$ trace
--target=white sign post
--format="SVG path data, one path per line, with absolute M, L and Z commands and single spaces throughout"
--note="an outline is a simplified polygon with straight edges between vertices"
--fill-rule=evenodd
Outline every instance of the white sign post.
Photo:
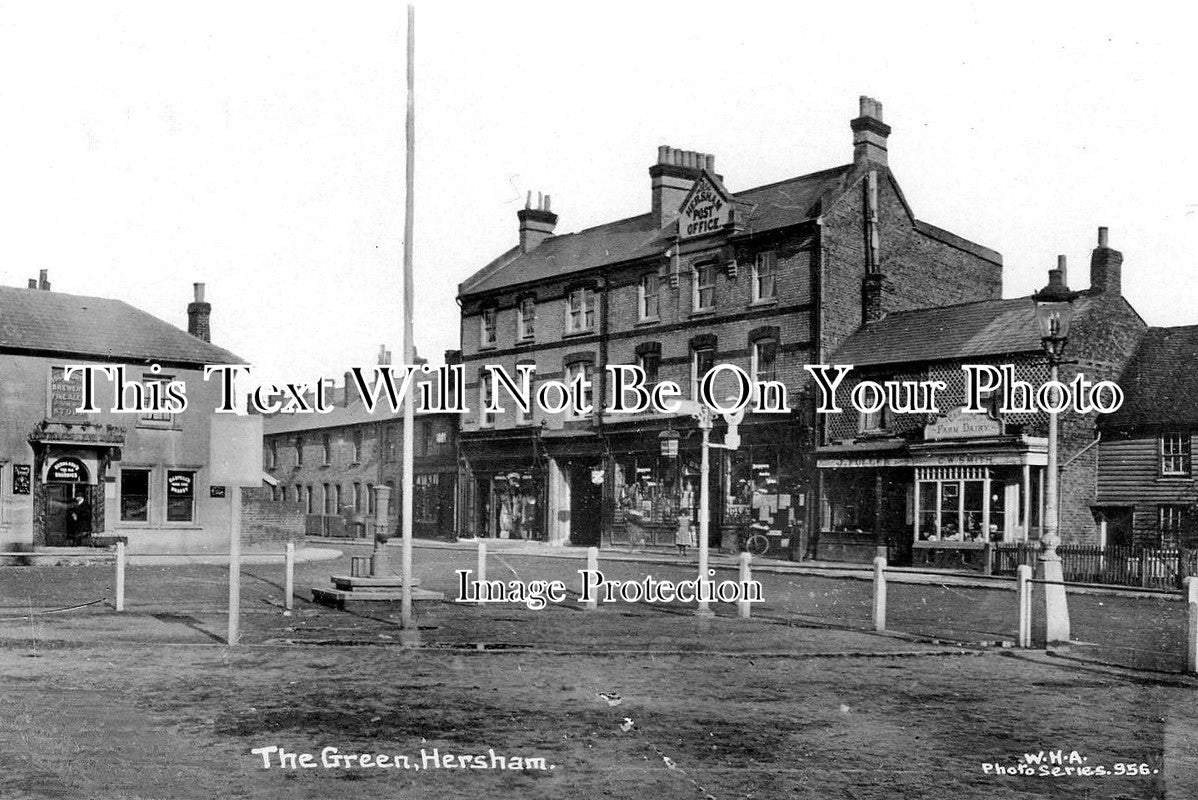
M 262 479 L 261 455 L 262 451 L 263 421 L 261 415 L 215 415 L 210 419 L 209 482 L 212 486 L 227 486 L 226 495 L 230 505 L 229 524 L 229 594 L 227 644 L 235 647 L 239 638 L 240 595 L 241 515 L 241 488 L 259 486 Z

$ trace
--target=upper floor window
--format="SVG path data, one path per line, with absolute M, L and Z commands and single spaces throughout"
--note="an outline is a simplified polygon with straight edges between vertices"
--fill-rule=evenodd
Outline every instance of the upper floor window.
M 752 298 L 754 302 L 766 301 L 774 299 L 776 294 L 776 253 L 772 251 L 767 251 L 758 254 L 753 269 L 752 292 Z
M 495 424 L 495 414 L 488 410 L 488 406 L 491 401 L 492 393 L 492 381 L 489 375 L 485 373 L 480 375 L 479 390 L 479 425 L 482 427 L 489 427 Z
M 167 391 L 169 384 L 175 379 L 171 376 L 157 374 L 159 375 L 142 375 L 143 398 L 148 405 L 155 401 L 161 406 L 168 396 Z M 173 415 L 166 411 L 146 411 L 141 413 L 140 418 L 141 422 L 162 423 L 169 424 L 173 422 Z
M 638 315 L 640 320 L 647 320 L 658 319 L 660 310 L 659 301 L 659 276 L 655 273 L 649 273 L 642 276 L 638 289 Z
M 885 420 L 885 408 L 880 408 L 873 411 L 863 411 L 859 412 L 859 433 L 865 434 L 870 433 L 876 433 L 885 430 L 886 425 Z
M 298 467 L 303 465 L 303 440 L 301 436 L 297 436 L 294 440 L 294 446 L 296 453 L 296 466 Z
M 323 465 L 329 465 L 332 460 L 332 447 L 331 436 L 325 433 L 322 437 L 322 461 Z
M 272 439 L 268 443 L 268 467 L 272 469 L 276 468 L 278 464 L 278 449 L 277 440 Z
M 775 339 L 758 339 L 753 343 L 751 358 L 751 378 L 754 382 L 761 381 L 771 381 L 777 379 L 776 360 L 778 345 Z
M 1163 433 L 1160 438 L 1160 470 L 1162 475 L 1187 476 L 1191 474 L 1191 444 L 1188 432 L 1181 433 Z
M 480 343 L 482 347 L 494 346 L 497 341 L 497 325 L 498 311 L 494 308 L 487 308 L 482 310 L 481 318 L 481 324 Z
M 584 409 L 589 408 L 593 410 L 594 396 L 594 368 L 592 363 L 585 361 L 578 361 L 566 365 L 565 376 L 565 381 L 572 393 L 575 382 L 579 380 L 585 381 L 581 404 Z M 574 408 L 572 403 L 569 416 L 576 418 L 589 417 L 589 412 L 578 414 L 574 413 Z
M 706 346 L 692 349 L 691 394 L 692 399 L 698 399 L 699 395 L 698 387 L 702 379 L 715 365 L 715 348 Z
M 715 261 L 694 266 L 692 283 L 693 291 L 693 310 L 697 311 L 712 310 L 715 306 L 715 290 L 717 267 Z
M 535 299 L 531 297 L 525 297 L 520 301 L 517 311 L 517 333 L 519 341 L 529 341 L 535 338 L 535 327 L 536 305 Z
M 568 296 L 567 319 L 567 332 L 576 332 L 590 330 L 594 327 L 594 292 L 588 288 L 578 288 L 570 292 Z
M 362 445 L 363 437 L 361 429 L 354 429 L 352 436 L 352 449 L 353 463 L 360 463 L 362 459 Z
M 656 384 L 659 379 L 660 364 L 661 358 L 660 351 L 654 350 L 648 350 L 637 354 L 637 364 L 644 372 L 646 385 Z

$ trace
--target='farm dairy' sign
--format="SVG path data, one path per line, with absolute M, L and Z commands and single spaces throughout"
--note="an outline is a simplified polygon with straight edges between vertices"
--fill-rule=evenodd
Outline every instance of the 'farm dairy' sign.
M 1002 423 L 984 414 L 968 413 L 962 408 L 956 408 L 925 427 L 925 440 L 937 440 L 967 438 L 979 438 L 1003 435 Z
M 684 202 L 680 211 L 679 224 L 679 237 L 688 238 L 715 232 L 727 225 L 732 219 L 732 206 L 727 195 L 705 172 L 696 183 Z

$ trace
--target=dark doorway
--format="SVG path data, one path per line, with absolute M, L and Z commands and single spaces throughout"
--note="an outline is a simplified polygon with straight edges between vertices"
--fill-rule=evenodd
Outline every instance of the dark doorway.
M 86 544 L 93 531 L 92 504 L 92 485 L 78 483 L 47 483 L 45 487 L 46 520 L 45 537 L 47 546 L 73 546 Z
M 495 530 L 492 521 L 492 505 L 491 501 L 492 485 L 492 479 L 488 478 L 476 478 L 475 495 L 475 537 L 492 537 Z
M 1132 526 L 1133 520 L 1133 507 L 1104 507 L 1099 512 L 1100 520 L 1106 520 L 1106 546 L 1129 547 L 1133 544 Z
M 589 466 L 576 466 L 571 471 L 570 544 L 580 546 L 599 546 L 601 530 L 602 482 L 595 483 L 594 478 L 598 465 L 593 469 Z

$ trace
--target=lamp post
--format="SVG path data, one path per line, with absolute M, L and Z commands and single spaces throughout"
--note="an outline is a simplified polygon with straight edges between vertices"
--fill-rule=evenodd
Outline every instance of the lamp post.
M 1057 549 L 1060 543 L 1058 520 L 1059 475 L 1058 470 L 1058 429 L 1057 412 L 1049 410 L 1048 414 L 1047 473 L 1041 554 L 1038 560 L 1039 576 L 1044 583 L 1046 610 L 1046 643 L 1070 641 L 1070 625 L 1061 562 Z M 1032 297 L 1042 342 L 1050 367 L 1050 382 L 1058 384 L 1058 369 L 1067 340 L 1073 312 L 1072 302 L 1078 295 L 1067 288 L 1064 276 L 1065 256 L 1059 256 L 1057 268 L 1049 271 L 1049 283 Z

